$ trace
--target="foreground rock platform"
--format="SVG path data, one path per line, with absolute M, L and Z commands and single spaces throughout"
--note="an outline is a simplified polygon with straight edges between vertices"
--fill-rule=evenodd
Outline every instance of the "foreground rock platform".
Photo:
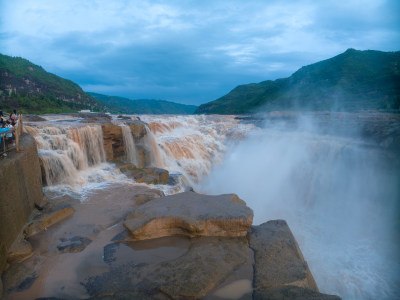
M 125 219 L 124 225 L 132 234 L 133 240 L 144 240 L 177 235 L 191 237 L 215 236 L 224 237 L 245 237 L 252 224 L 253 216 L 253 212 L 236 194 L 228 194 L 216 196 L 204 195 L 191 192 L 186 192 L 159 198 L 145 203 L 137 207 L 134 212 Z
M 47 193 L 43 211 L 39 215 L 46 216 L 48 212 L 71 206 L 76 212 L 59 222 L 26 238 L 32 246 L 33 254 L 22 261 L 12 263 L 2 277 L 0 288 L 4 293 L 4 299 L 201 299 L 207 300 L 222 299 L 340 299 L 336 297 L 319 293 L 310 271 L 286 222 L 278 220 L 250 227 L 253 213 L 236 195 L 209 196 L 188 192 L 165 197 L 161 191 L 140 185 L 119 185 L 94 192 L 83 202 L 66 195 Z M 179 211 L 180 217 L 166 232 L 175 235 L 136 241 L 125 223 L 135 215 L 140 219 L 154 210 L 164 212 L 159 216 L 170 216 Z M 236 234 L 240 236 L 191 236 L 197 234 Z M 181 219 L 185 219 L 185 226 L 180 227 Z

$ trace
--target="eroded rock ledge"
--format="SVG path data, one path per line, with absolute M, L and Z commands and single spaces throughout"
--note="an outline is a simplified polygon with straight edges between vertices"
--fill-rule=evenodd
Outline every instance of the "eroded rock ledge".
M 140 240 L 151 239 L 169 236 L 180 235 L 190 237 L 214 236 L 225 237 L 245 237 L 252 223 L 253 217 L 253 212 L 236 194 L 228 194 L 216 196 L 203 195 L 192 192 L 185 192 L 156 199 L 143 204 L 137 208 L 133 214 L 127 217 L 124 223 L 125 227 L 131 231 L 134 240 Z

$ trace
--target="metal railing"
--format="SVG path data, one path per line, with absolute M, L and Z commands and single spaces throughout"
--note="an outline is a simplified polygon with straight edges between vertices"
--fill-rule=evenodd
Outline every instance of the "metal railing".
M 23 118 L 21 113 L 18 117 L 18 121 L 15 126 L 11 129 L 7 131 L 3 132 L 0 133 L 0 155 L 1 155 L 14 149 L 18 152 L 20 151 L 19 146 L 19 139 L 23 132 Z

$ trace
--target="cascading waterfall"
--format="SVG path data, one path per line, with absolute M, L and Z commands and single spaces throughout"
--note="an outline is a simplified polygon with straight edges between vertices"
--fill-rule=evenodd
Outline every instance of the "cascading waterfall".
M 46 183 L 49 186 L 60 184 L 67 184 L 72 185 L 86 180 L 77 175 L 79 171 L 86 170 L 90 167 L 105 162 L 105 156 L 101 126 L 97 125 L 93 125 L 73 127 L 43 125 L 37 127 L 25 126 L 26 132 L 34 136 L 38 145 L 38 151 L 45 177 Z
M 131 130 L 129 126 L 123 125 L 121 126 L 122 132 L 123 142 L 125 146 L 126 158 L 127 161 L 133 164 L 137 165 L 137 153 L 135 144 L 133 139 Z
M 226 144 L 230 142 L 233 143 L 243 139 L 250 131 L 255 130 L 255 126 L 250 124 L 241 124 L 232 116 L 148 116 L 141 116 L 142 120 L 148 123 L 151 130 L 145 139 L 147 147 L 155 150 L 152 154 L 152 161 L 154 166 L 164 168 L 168 170 L 173 174 L 180 174 L 184 181 L 184 184 L 196 188 L 202 177 L 207 176 L 213 165 L 219 165 L 223 160 L 224 154 L 227 148 Z

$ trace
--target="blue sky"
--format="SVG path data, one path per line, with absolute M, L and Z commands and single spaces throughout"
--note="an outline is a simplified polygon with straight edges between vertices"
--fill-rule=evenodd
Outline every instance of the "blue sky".
M 238 85 L 289 76 L 302 66 L 337 55 L 348 48 L 393 51 L 400 51 L 400 0 L 295 1 L 251 0 L 242 1 L 176 0 L 164 1 L 90 0 L 0 0 L 0 53 L 27 58 L 49 71 L 78 83 L 84 90 L 132 98 L 162 99 L 189 104 L 200 104 L 219 98 Z

